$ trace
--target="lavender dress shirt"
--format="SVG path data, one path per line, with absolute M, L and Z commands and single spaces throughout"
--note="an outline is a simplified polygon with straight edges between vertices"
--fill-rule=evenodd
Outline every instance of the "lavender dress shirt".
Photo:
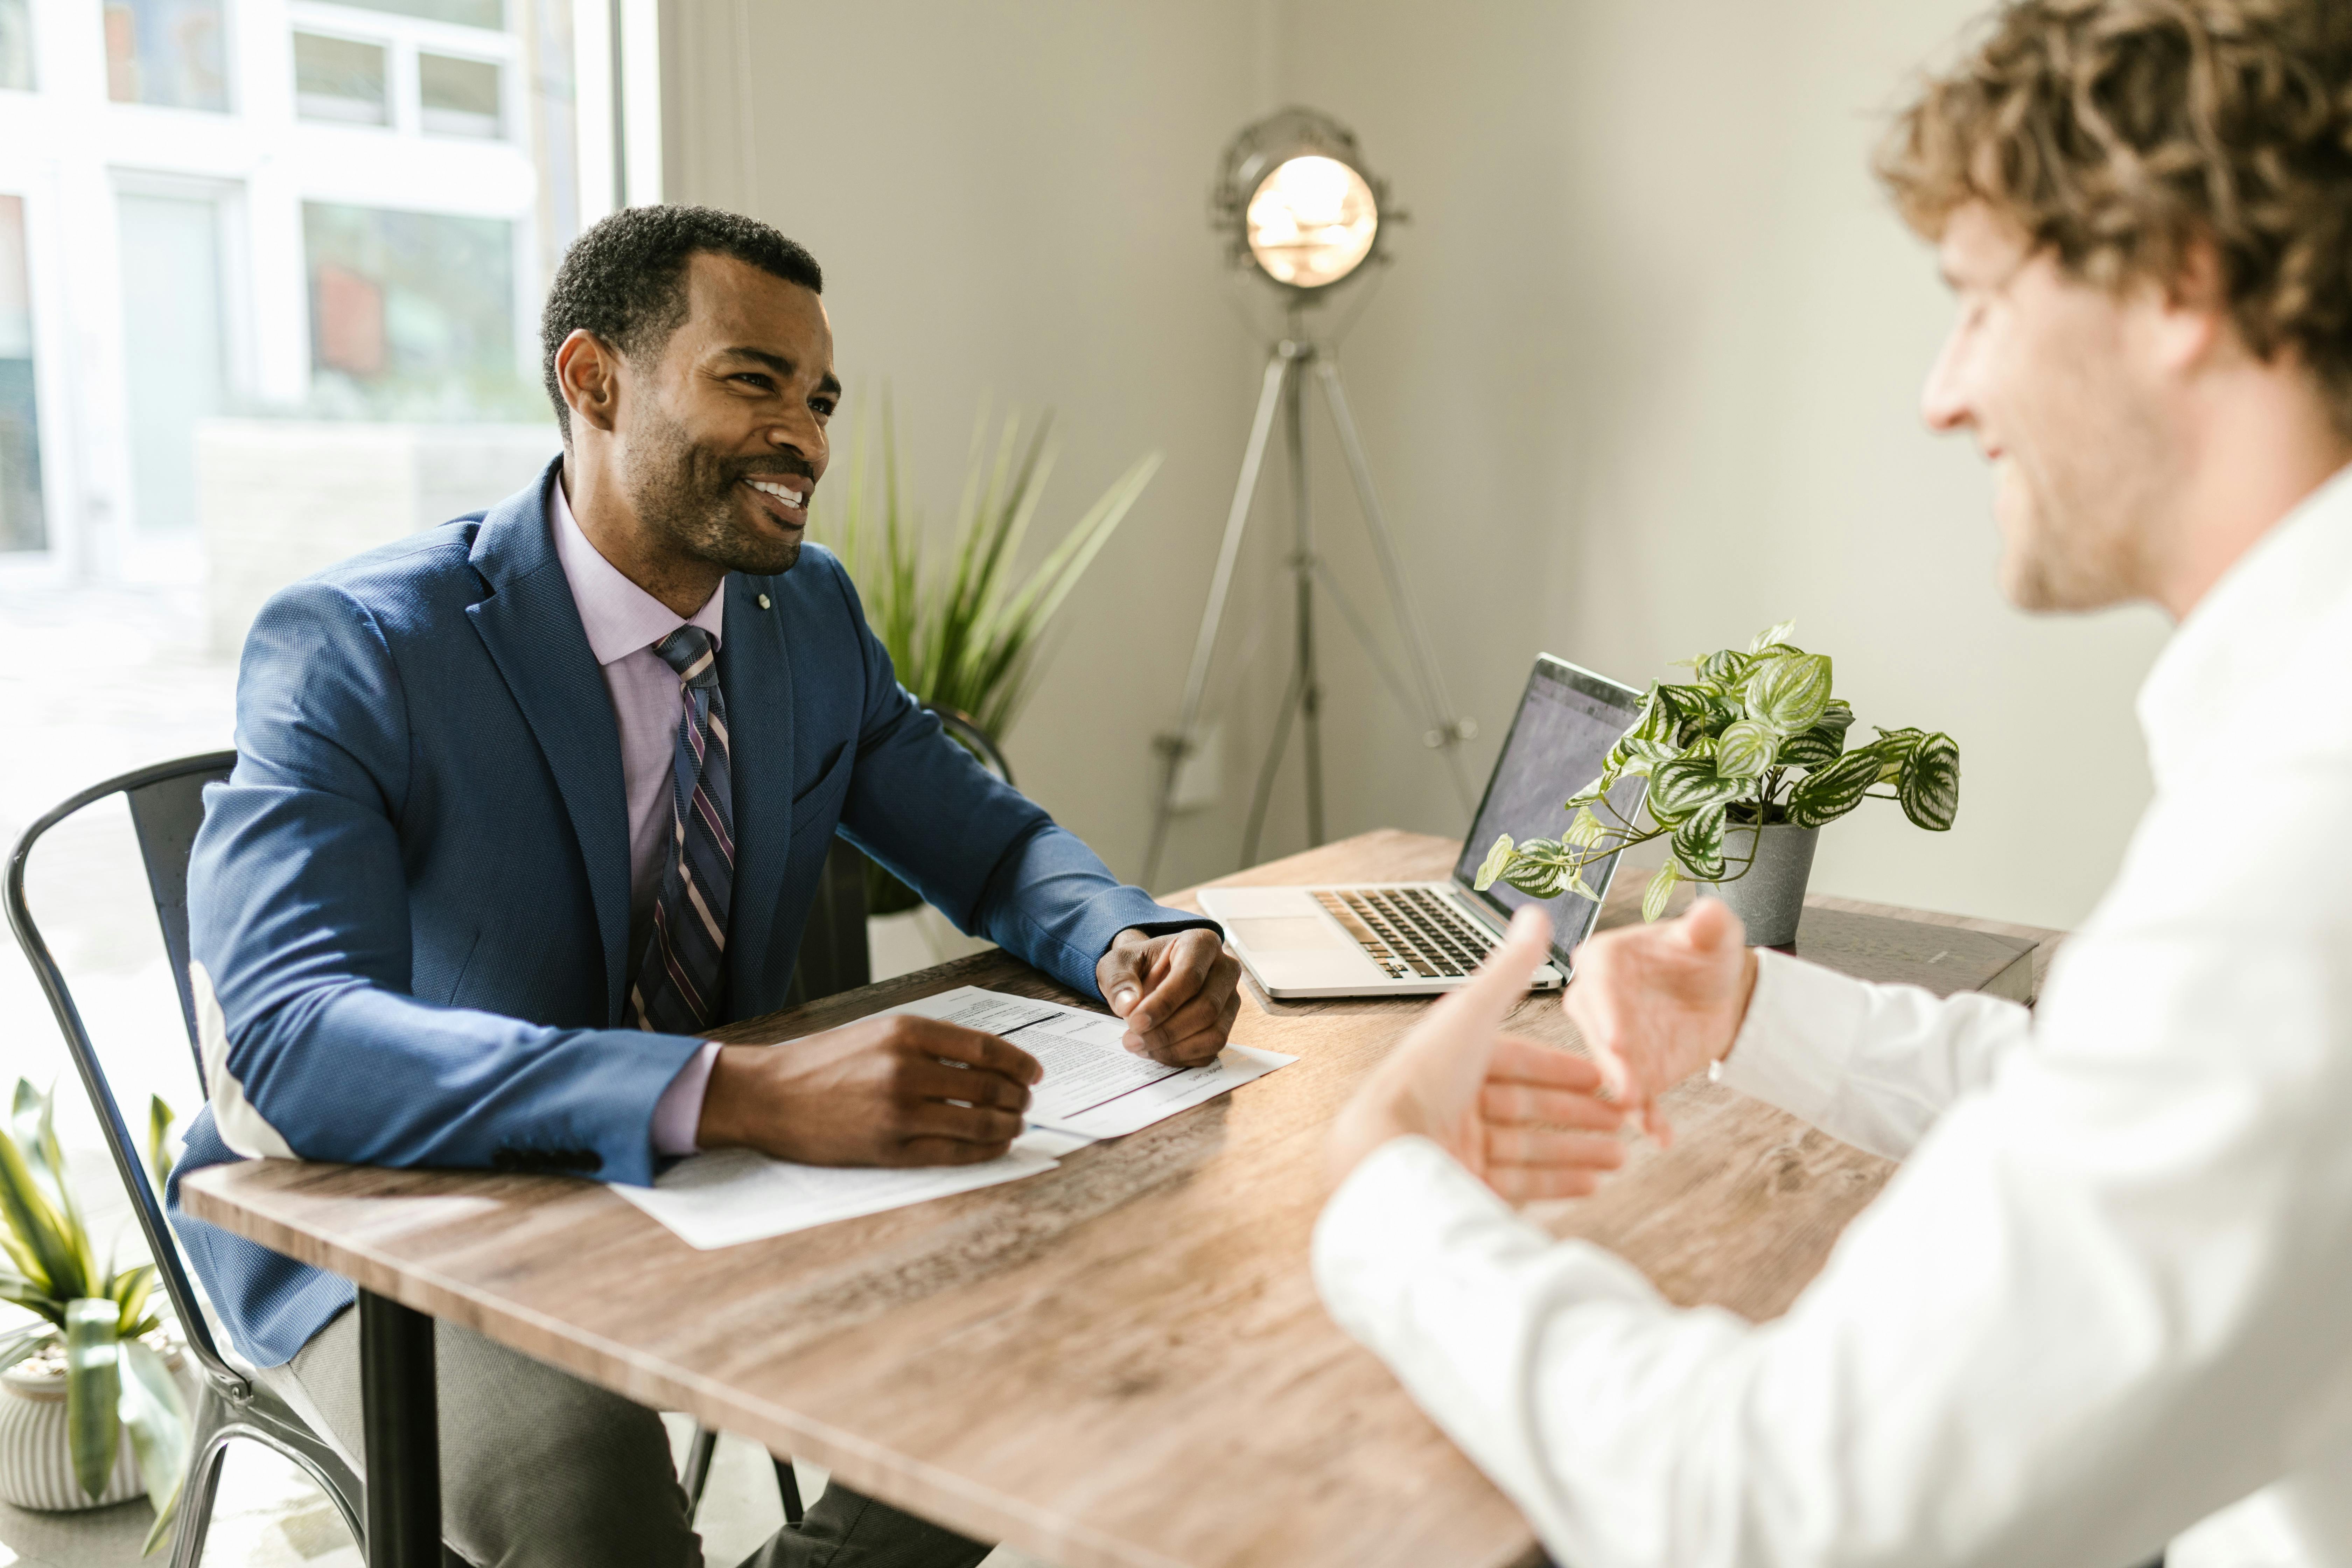
M 678 676 L 652 648 L 684 624 L 701 627 L 718 644 L 722 635 L 724 590 L 715 592 L 689 621 L 681 618 L 608 562 L 583 532 L 571 510 L 562 480 L 550 489 L 551 532 L 593 656 L 597 658 L 615 714 L 627 805 L 631 884 L 631 963 L 641 952 L 665 868 L 672 823 L 670 792 L 674 751 L 682 706 Z M 681 1069 L 657 1102 L 650 1123 L 657 1154 L 695 1153 L 701 1109 L 719 1045 L 709 1042 Z

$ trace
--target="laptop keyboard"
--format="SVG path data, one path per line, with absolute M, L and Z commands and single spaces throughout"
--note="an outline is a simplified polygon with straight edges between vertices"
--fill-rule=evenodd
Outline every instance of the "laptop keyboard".
M 1465 976 L 1496 943 L 1489 931 L 1454 911 L 1444 900 L 1425 888 L 1405 887 L 1313 889 L 1313 895 L 1391 979 L 1455 977 Z

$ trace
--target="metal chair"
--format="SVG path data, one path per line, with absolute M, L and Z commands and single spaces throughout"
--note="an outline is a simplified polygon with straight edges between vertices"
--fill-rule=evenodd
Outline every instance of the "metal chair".
M 44 991 L 104 1132 L 108 1148 L 202 1381 L 192 1422 L 191 1468 L 184 1485 L 173 1536 L 172 1568 L 195 1568 L 203 1552 L 226 1446 L 238 1437 L 273 1447 L 309 1474 L 341 1513 L 354 1540 L 365 1547 L 364 1485 L 335 1449 L 287 1405 L 225 1355 L 213 1336 L 156 1195 L 62 973 L 34 921 L 25 897 L 25 873 L 33 847 L 50 828 L 93 803 L 121 793 L 130 807 L 189 1036 L 201 1095 L 203 1071 L 188 973 L 188 928 L 185 890 L 189 853 L 203 816 L 202 786 L 229 773 L 236 754 L 224 752 L 162 763 L 119 776 L 79 793 L 30 825 L 10 854 L 5 895 L 9 922 Z
M 973 754 L 984 770 L 1009 785 L 1014 783 L 1009 763 L 994 737 L 971 716 L 954 708 L 926 702 L 920 706 L 937 718 L 949 736 Z

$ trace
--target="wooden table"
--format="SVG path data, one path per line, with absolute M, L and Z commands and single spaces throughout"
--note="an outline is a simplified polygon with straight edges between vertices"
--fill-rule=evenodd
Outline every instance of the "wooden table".
M 1321 1203 L 1321 1133 L 1333 1110 L 1418 1015 L 1413 1000 L 1269 1003 L 1248 987 L 1234 1039 L 1297 1055 L 1295 1066 L 1143 1131 L 1080 1151 L 1046 1175 L 719 1252 L 697 1252 L 595 1184 L 572 1179 L 257 1161 L 200 1172 L 183 1186 L 195 1215 L 359 1283 L 414 1376 L 417 1312 L 450 1320 L 635 1399 L 824 1465 L 848 1484 L 982 1539 L 1001 1539 L 1061 1565 L 1503 1565 L 1534 1557 L 1533 1535 L 1517 1510 L 1324 1314 L 1307 1273 L 1308 1233 Z M 1535 1211 L 1546 1226 L 1619 1250 L 1679 1303 L 1717 1303 L 1759 1320 L 1784 1310 L 1891 1168 L 1753 1100 L 1698 1080 L 1669 1100 L 1679 1135 L 1671 1152 L 1645 1144 L 1598 1197 Z M 773 1041 L 961 984 L 1081 1001 L 1004 954 L 991 952 L 724 1031 L 735 1042 Z M 1258 868 L 1228 883 L 1444 878 L 1458 847 L 1430 837 L 1381 831 Z M 1530 998 L 1512 1020 L 1517 1031 L 1573 1044 L 1556 1000 Z M 2055 932 L 1913 914 L 1914 918 L 2046 940 Z M 1642 879 L 1629 876 L 1603 923 L 1628 919 Z M 1815 907 L 1905 912 L 1822 899 Z

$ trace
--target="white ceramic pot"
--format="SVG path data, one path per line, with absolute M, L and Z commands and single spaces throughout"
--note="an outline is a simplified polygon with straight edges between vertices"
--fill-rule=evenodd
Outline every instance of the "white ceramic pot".
M 122 1436 L 114 1468 L 102 1493 L 93 1500 L 82 1489 L 74 1475 L 68 1426 L 65 1380 L 62 1375 L 37 1375 L 16 1368 L 0 1375 L 0 1500 L 23 1509 L 46 1511 L 79 1510 L 117 1503 L 142 1495 L 144 1489 L 127 1432 Z

